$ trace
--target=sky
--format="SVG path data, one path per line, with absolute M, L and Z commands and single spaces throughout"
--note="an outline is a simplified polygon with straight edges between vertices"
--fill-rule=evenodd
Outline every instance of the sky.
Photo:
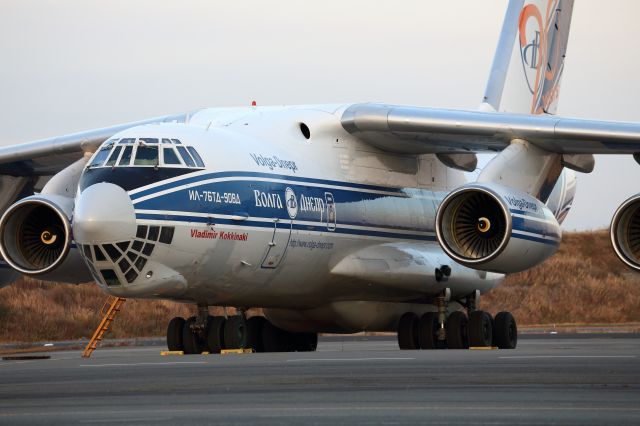
M 0 144 L 6 145 L 204 107 L 249 105 L 254 99 L 261 105 L 364 102 L 368 101 L 447 108 L 476 109 L 482 97 L 507 4 L 505 0 L 421 1 L 324 0 L 320 2 L 253 0 L 228 2 L 208 0 L 157 1 L 139 0 L 2 0 L 0 27 Z M 640 2 L 619 0 L 609 8 L 595 0 L 577 0 L 574 9 L 558 113 L 567 117 L 640 122 L 640 57 L 638 53 Z M 596 169 L 591 175 L 580 174 L 574 208 L 562 228 L 569 230 L 606 228 L 618 204 L 640 190 L 640 166 L 629 156 L 596 156 Z

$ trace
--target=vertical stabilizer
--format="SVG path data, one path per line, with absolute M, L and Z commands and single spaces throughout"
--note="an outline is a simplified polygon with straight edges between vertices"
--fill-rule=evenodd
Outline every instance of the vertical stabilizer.
M 573 0 L 510 0 L 484 97 L 483 103 L 496 111 L 518 113 L 539 114 L 543 113 L 552 114 L 556 112 L 573 7 Z

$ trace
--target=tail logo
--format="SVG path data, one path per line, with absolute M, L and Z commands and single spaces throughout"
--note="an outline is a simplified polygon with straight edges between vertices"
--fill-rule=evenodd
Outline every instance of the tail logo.
M 530 4 L 522 9 L 519 22 L 519 40 L 521 56 L 525 78 L 530 92 L 534 95 L 535 89 L 538 84 L 539 75 L 538 71 L 543 58 L 541 47 L 545 41 L 544 33 L 541 32 L 543 28 L 541 15 L 539 9 L 534 4 Z
M 537 114 L 555 109 L 555 105 L 559 91 L 559 82 L 563 67 L 564 51 L 566 47 L 566 33 L 568 33 L 568 25 L 561 21 L 560 13 L 562 9 L 561 0 L 548 0 L 544 17 L 536 4 L 527 4 L 521 11 L 518 24 L 520 54 L 526 83 L 532 96 L 530 113 Z

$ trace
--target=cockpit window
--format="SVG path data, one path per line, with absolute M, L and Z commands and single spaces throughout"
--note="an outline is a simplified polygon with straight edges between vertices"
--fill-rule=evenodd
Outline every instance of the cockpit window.
M 113 151 L 110 156 L 108 160 L 105 164 L 105 166 L 109 166 L 111 167 L 115 165 L 119 155 L 122 149 L 122 146 L 117 146 Z
M 137 149 L 136 156 L 134 161 L 134 165 L 141 166 L 154 166 L 159 164 L 158 157 L 158 147 L 152 146 L 147 146 L 139 145 Z M 157 138 L 156 141 L 157 144 Z
M 124 151 L 120 160 L 118 166 L 127 166 L 130 164 L 131 156 L 133 150 L 133 146 L 130 145 L 125 147 Z
M 189 152 L 192 156 L 196 163 L 198 167 L 204 167 L 204 163 L 201 158 L 199 154 L 197 152 L 194 147 L 189 146 L 187 148 Z
M 163 147 L 164 164 L 175 165 L 179 165 L 182 163 L 181 162 L 177 155 L 175 151 L 172 147 Z
M 204 168 L 205 164 L 195 147 L 184 145 L 180 140 L 172 138 L 123 138 L 121 139 L 108 139 L 95 155 L 88 168 L 99 167 L 116 167 L 136 166 L 159 167 L 172 167 Z
M 102 147 L 95 156 L 89 167 L 93 167 L 102 165 L 102 164 L 106 159 L 110 151 L 111 151 L 112 145 L 109 144 Z
M 192 158 L 184 146 L 178 146 L 177 148 L 182 158 L 187 165 L 187 166 L 192 167 L 196 167 L 196 165 Z

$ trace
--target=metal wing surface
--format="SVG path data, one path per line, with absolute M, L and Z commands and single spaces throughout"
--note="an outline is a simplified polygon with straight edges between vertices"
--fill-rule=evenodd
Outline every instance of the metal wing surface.
M 82 132 L 20 144 L 0 147 L 0 175 L 21 176 L 49 176 L 55 174 L 80 158 L 87 152 L 93 152 L 106 140 L 119 132 L 135 126 L 163 122 L 185 122 L 188 118 L 187 114 L 164 116 L 141 121 L 133 122 Z
M 467 153 L 503 150 L 513 139 L 523 139 L 549 152 L 564 154 L 640 154 L 640 124 L 574 119 L 548 115 L 532 115 L 490 112 L 453 110 L 365 103 L 353 105 L 346 109 L 341 118 L 342 125 L 346 131 L 367 143 L 386 151 L 408 154 L 449 153 Z

